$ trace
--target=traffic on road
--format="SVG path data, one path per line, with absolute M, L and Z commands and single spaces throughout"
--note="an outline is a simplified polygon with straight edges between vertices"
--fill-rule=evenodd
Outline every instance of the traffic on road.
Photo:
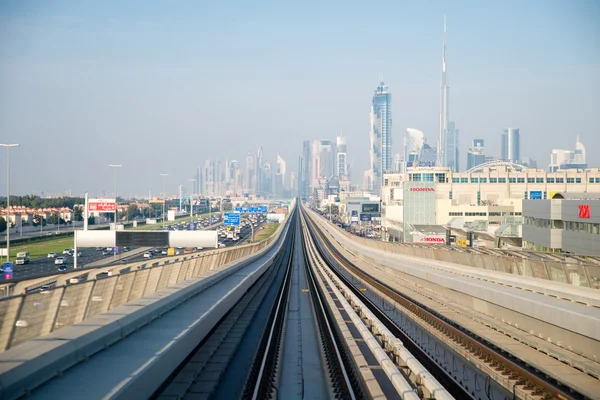
M 201 217 L 194 222 L 176 223 L 160 228 L 166 230 L 217 230 L 219 237 L 218 247 L 222 248 L 244 243 L 251 238 L 253 229 L 255 233 L 262 228 L 267 218 L 263 215 L 250 216 L 245 220 L 240 222 L 240 226 L 227 228 L 221 225 L 221 218 L 219 214 L 211 218 Z M 110 248 L 79 248 L 77 263 L 79 268 L 92 265 L 100 267 L 127 263 L 147 259 L 168 256 L 168 248 L 157 248 L 144 251 L 138 248 L 125 248 L 116 249 Z M 13 271 L 13 280 L 22 280 L 45 276 L 55 273 L 65 273 L 74 271 L 74 249 L 65 249 L 61 252 L 50 252 L 44 257 L 29 260 L 26 265 L 15 265 Z M 176 248 L 173 253 L 177 255 L 186 253 L 203 251 L 208 249 L 198 248 L 188 249 Z

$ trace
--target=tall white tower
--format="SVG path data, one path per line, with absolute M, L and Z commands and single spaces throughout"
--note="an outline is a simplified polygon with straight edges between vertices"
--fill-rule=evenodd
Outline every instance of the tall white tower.
M 441 88 L 440 107 L 440 112 L 439 137 L 437 145 L 437 165 L 444 166 L 446 165 L 446 156 L 444 151 L 445 143 L 445 132 L 448 128 L 449 114 L 449 88 L 447 72 L 446 53 L 446 18 L 444 15 L 443 45 L 442 54 Z

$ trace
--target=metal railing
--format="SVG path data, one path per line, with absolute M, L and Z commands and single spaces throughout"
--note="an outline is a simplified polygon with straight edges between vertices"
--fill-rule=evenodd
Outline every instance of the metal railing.
M 217 269 L 232 262 L 252 255 L 271 245 L 279 237 L 284 223 L 282 223 L 276 232 L 266 240 L 256 243 L 241 245 L 194 255 L 175 256 L 164 260 L 164 264 L 134 263 L 121 265 L 121 270 L 131 266 L 130 271 L 111 276 L 95 279 L 73 284 L 66 284 L 45 290 L 17 295 L 0 299 L 0 352 L 8 349 L 33 338 L 44 335 L 66 326 L 80 322 L 94 315 L 102 313 L 183 281 L 197 277 L 205 272 Z

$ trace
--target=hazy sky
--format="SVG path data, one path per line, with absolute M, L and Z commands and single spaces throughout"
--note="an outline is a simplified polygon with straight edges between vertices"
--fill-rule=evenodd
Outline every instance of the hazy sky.
M 467 149 L 472 138 L 486 139 L 487 154 L 498 155 L 501 129 L 510 126 L 520 127 L 522 155 L 534 157 L 545 169 L 551 148 L 573 148 L 577 133 L 587 148 L 589 164 L 600 167 L 600 6 L 598 1 L 377 1 L 230 1 L 45 1 L 0 1 L 0 143 L 17 142 L 22 146 L 12 152 L 12 194 L 53 194 L 113 191 L 113 173 L 108 164 L 119 163 L 119 192 L 126 196 L 160 191 L 160 172 L 168 173 L 167 192 L 174 193 L 208 157 L 236 158 L 245 166 L 245 154 L 263 144 L 265 157 L 274 162 L 277 151 L 286 159 L 289 171 L 296 171 L 303 139 L 334 139 L 341 130 L 348 138 L 348 160 L 355 160 L 352 179 L 359 183 L 368 164 L 369 111 L 372 94 L 381 71 L 392 95 L 394 153 L 399 152 L 406 127 L 421 129 L 433 144 L 437 135 L 443 15 L 448 17 L 448 62 L 451 96 L 450 113 L 461 132 L 461 161 L 464 167 Z M 0 194 L 6 195 L 6 150 L 0 152 Z

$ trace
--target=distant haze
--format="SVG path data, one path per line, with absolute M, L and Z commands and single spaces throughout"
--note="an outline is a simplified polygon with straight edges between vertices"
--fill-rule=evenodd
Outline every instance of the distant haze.
M 245 169 L 245 155 L 263 145 L 265 159 L 274 162 L 278 151 L 287 162 L 288 171 L 295 172 L 304 139 L 333 139 L 342 131 L 348 139 L 348 162 L 355 160 L 352 172 L 353 182 L 362 184 L 362 173 L 368 167 L 369 115 L 371 98 L 381 73 L 392 94 L 394 154 L 400 151 L 406 127 L 421 129 L 433 146 L 437 137 L 443 15 L 448 15 L 448 63 L 451 103 L 450 116 L 460 130 L 461 163 L 464 169 L 468 145 L 473 138 L 485 138 L 486 154 L 498 155 L 501 129 L 511 126 L 521 128 L 521 155 L 536 158 L 540 168 L 547 168 L 551 148 L 573 149 L 577 134 L 587 148 L 589 166 L 600 166 L 600 86 L 600 6 L 594 1 L 557 1 L 447 2 L 378 2 L 376 7 L 366 2 L 240 2 L 183 2 L 109 1 L 91 2 L 73 1 L 27 2 L 14 0 L 0 2 L 0 143 L 21 143 L 21 147 L 11 150 L 12 194 L 65 194 L 113 192 L 113 171 L 107 164 L 124 164 L 118 171 L 118 191 L 122 196 L 157 194 L 161 191 L 160 173 L 170 173 L 165 181 L 168 194 L 175 193 L 179 184 L 192 187 L 188 181 L 207 158 L 237 159 Z M 0 148 L 0 196 L 6 192 L 6 149 Z

